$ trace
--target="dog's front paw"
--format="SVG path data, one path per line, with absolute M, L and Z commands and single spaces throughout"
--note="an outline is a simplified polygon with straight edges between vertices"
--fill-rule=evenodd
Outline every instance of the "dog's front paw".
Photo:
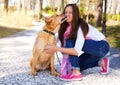
M 37 74 L 37 72 L 31 72 L 31 76 L 36 76 Z
M 60 74 L 55 71 L 56 72 L 52 72 L 52 75 L 56 76 L 60 76 Z

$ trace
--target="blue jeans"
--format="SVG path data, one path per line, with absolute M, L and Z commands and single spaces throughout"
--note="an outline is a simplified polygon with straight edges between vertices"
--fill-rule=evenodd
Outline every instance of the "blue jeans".
M 98 66 L 98 61 L 102 59 L 100 58 L 102 58 L 109 52 L 110 48 L 110 47 L 107 41 L 103 40 L 99 41 L 89 40 L 85 40 L 85 42 L 83 46 L 82 51 L 84 51 L 84 53 L 78 57 L 79 56 L 69 55 L 69 59 L 71 63 L 72 69 L 80 69 L 81 71 L 83 70 L 97 66 Z M 65 41 L 67 42 L 66 43 L 65 47 L 68 48 L 73 48 L 75 45 L 75 40 L 69 39 Z

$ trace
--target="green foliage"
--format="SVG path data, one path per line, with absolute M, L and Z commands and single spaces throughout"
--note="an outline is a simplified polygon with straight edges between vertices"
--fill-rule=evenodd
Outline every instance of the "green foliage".
M 54 14 L 56 13 L 52 11 L 51 7 L 47 6 L 42 10 L 46 13 L 50 14 Z
M 80 17 L 83 18 L 84 20 L 87 20 L 88 19 L 88 23 L 92 24 L 93 26 L 95 21 L 95 16 L 91 13 L 88 14 L 88 11 L 90 10 L 90 8 L 88 8 L 88 6 L 87 7 L 85 1 L 82 0 L 80 5 L 79 5 Z M 92 2 L 92 0 L 90 2 Z M 89 10 L 88 10 L 89 9 Z
M 116 14 L 112 16 L 112 19 L 115 20 L 120 20 L 120 14 Z
M 94 21 L 95 23 L 95 16 L 93 14 L 89 14 L 88 17 L 88 23 L 92 24 L 90 25 L 95 25 Z
M 107 20 L 112 20 L 110 19 L 115 20 L 116 20 L 120 21 L 120 14 L 110 15 L 112 14 L 107 14 Z
M 81 18 L 84 18 L 85 14 L 85 7 L 81 5 L 79 8 Z
M 112 15 L 108 14 L 106 14 L 106 19 L 109 20 L 112 18 Z
M 49 12 L 47 11 L 51 10 L 51 7 L 47 6 L 42 10 L 45 12 Z
M 56 13 L 51 10 L 50 10 L 46 13 L 51 14 L 52 14 L 52 15 Z

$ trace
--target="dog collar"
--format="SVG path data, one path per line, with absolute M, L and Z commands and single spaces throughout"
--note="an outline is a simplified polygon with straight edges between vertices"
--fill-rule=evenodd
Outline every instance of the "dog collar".
M 54 33 L 45 29 L 42 31 L 44 31 L 52 35 L 56 35 Z

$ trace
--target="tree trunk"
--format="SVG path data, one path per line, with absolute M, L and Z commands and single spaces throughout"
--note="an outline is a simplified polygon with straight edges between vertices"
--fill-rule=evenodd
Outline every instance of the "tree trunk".
M 107 13 L 110 13 L 111 10 L 112 0 L 109 0 L 107 4 Z
M 35 10 L 36 0 L 30 0 L 30 10 L 34 10 L 33 11 Z
M 7 14 L 8 12 L 8 4 L 9 0 L 4 0 L 4 10 Z
M 18 12 L 19 14 L 20 12 L 24 14 L 28 13 L 27 12 L 27 1 L 25 0 L 19 0 L 18 5 L 18 10 L 17 8 Z
M 64 9 L 64 0 L 61 0 L 62 5 L 61 3 L 62 7 L 60 8 L 62 8 L 61 11 L 65 10 Z
M 19 14 L 22 8 L 22 1 L 20 0 L 18 1 L 18 5 L 17 10 Z
M 41 0 L 39 0 L 39 5 L 38 3 L 39 7 L 38 5 L 39 9 L 39 13 L 38 11 L 39 17 L 39 21 L 42 17 L 42 7 L 43 1 Z
M 112 4 L 111 13 L 112 15 L 116 14 L 116 12 L 118 0 L 112 0 Z
M 27 1 L 26 0 L 22 0 L 22 10 L 25 15 L 27 12 Z
M 102 14 L 103 2 L 103 0 L 98 0 L 98 12 L 96 21 L 95 25 L 96 27 L 101 26 Z

